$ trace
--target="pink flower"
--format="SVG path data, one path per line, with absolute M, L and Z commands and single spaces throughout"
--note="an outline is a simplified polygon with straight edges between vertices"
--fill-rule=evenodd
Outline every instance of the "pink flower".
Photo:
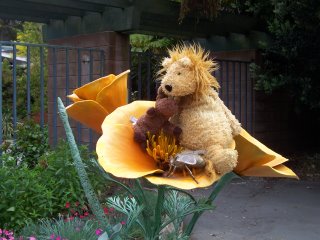
M 0 234 L 2 234 L 2 229 L 0 227 Z
M 54 233 L 53 235 L 52 233 L 50 236 L 50 239 L 54 239 L 55 237 Z
M 61 240 L 61 237 L 59 236 L 55 239 L 57 240 Z
M 105 214 L 108 214 L 108 208 L 105 208 L 103 209 Z
M 81 215 L 79 216 L 81 220 L 82 219 L 86 217 L 82 215 Z
M 90 214 L 88 212 L 84 212 L 84 216 L 88 216 Z
M 75 201 L 75 206 L 79 206 L 80 203 L 77 201 L 76 203 Z
M 101 235 L 103 231 L 102 229 L 96 229 L 95 233 L 96 233 L 97 236 Z
M 124 221 L 119 222 L 123 225 L 125 225 L 127 223 Z
M 28 240 L 36 240 L 36 238 L 32 236 L 28 238 L 30 239 Z
M 67 202 L 66 201 L 65 208 L 70 208 L 70 204 L 71 203 Z

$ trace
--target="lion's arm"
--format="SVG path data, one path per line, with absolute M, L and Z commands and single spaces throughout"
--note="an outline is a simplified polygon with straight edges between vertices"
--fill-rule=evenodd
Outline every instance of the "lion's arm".
M 241 125 L 234 115 L 232 113 L 225 105 L 222 100 L 221 100 L 216 92 L 214 93 L 215 97 L 216 101 L 217 101 L 223 110 L 227 118 L 232 129 L 232 132 L 233 136 L 239 135 L 241 130 Z
M 219 98 L 218 102 L 219 101 L 222 107 L 224 112 L 228 119 L 231 126 L 233 133 L 232 131 L 233 136 L 239 135 L 241 130 L 241 125 L 234 115 L 232 113 L 225 105 L 221 99 Z

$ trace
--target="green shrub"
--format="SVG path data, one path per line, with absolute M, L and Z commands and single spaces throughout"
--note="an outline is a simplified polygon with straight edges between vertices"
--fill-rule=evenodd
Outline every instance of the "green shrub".
M 7 228 L 17 230 L 21 229 L 28 222 L 37 220 L 43 218 L 57 217 L 59 213 L 63 213 L 67 211 L 65 207 L 66 202 L 80 202 L 82 205 L 86 203 L 86 199 L 73 163 L 69 149 L 65 142 L 61 142 L 56 149 L 47 152 L 37 160 L 38 164 L 31 169 L 24 165 L 17 166 L 9 161 L 0 169 L 1 182 L 0 185 L 0 194 L 1 198 L 0 205 L 0 225 Z M 104 198 L 109 191 L 105 186 L 105 181 L 98 172 L 98 171 L 91 161 L 91 154 L 85 146 L 81 148 L 81 155 L 86 165 L 86 169 L 89 175 L 92 184 L 99 197 Z
M 38 159 L 49 149 L 48 140 L 48 136 L 47 129 L 41 129 L 40 125 L 30 120 L 23 123 L 18 124 L 17 128 L 15 132 L 16 136 L 16 141 L 7 141 L 6 144 L 3 144 L 2 147 L 4 154 L 5 155 L 1 156 L 3 164 L 5 164 L 8 158 L 14 159 L 16 165 L 24 165 L 30 168 L 35 167 L 38 162 Z
M 89 219 L 84 220 L 76 218 L 71 221 L 65 221 L 61 218 L 55 220 L 51 220 L 47 219 L 39 221 L 39 223 L 34 224 L 30 224 L 24 228 L 21 232 L 19 239 L 29 239 L 30 236 L 34 236 L 37 240 L 58 239 L 78 240 L 80 239 L 93 240 L 97 240 L 99 234 L 101 230 L 98 227 L 98 222 L 95 220 L 87 220 Z
M 28 221 L 53 215 L 55 204 L 54 205 L 55 198 L 53 194 L 53 189 L 49 188 L 46 182 L 42 181 L 40 172 L 35 170 L 30 170 L 24 167 L 20 168 L 0 168 L 1 183 L 0 184 L 0 194 L 1 198 L 0 205 L 0 226 L 10 229 L 16 229 L 20 228 L 28 223 Z

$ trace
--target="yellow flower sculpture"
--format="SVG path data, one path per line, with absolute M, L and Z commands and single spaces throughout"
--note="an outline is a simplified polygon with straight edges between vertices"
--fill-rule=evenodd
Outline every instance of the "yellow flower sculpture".
M 165 177 L 161 175 L 163 171 L 157 167 L 157 164 L 152 157 L 145 152 L 141 150 L 140 146 L 133 141 L 133 129 L 130 120 L 131 115 L 138 118 L 145 113 L 148 108 L 154 106 L 154 102 L 150 101 L 136 101 L 132 103 L 118 108 L 106 117 L 102 125 L 103 134 L 98 141 L 96 148 L 99 162 L 106 171 L 118 177 L 127 178 L 135 178 L 144 177 L 154 184 L 164 184 L 183 189 L 190 189 L 209 186 L 219 179 L 221 176 L 214 174 L 209 175 L 202 171 L 196 171 L 195 176 L 197 183 L 188 175 L 184 175 L 178 172 L 169 177 Z M 245 176 L 274 177 L 280 177 L 297 178 L 294 172 L 282 164 L 288 160 L 273 151 L 252 137 L 243 129 L 241 134 L 235 138 L 235 147 L 239 153 L 238 164 L 234 170 L 237 174 Z
M 100 78 L 81 87 L 73 91 L 73 94 L 68 96 L 74 103 L 67 107 L 67 112 L 70 117 L 77 120 L 86 126 L 94 130 L 99 133 L 101 133 L 101 126 L 103 121 L 108 114 L 112 112 L 118 107 L 127 104 L 127 78 L 130 71 L 128 70 L 116 76 L 116 75 L 111 74 L 105 77 Z

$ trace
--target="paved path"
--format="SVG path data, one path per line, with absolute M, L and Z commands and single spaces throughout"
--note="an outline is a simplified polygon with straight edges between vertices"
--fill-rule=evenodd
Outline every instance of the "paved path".
M 200 218 L 192 236 L 191 240 L 320 240 L 320 182 L 307 182 L 287 179 L 273 180 L 267 180 L 254 178 L 244 180 L 236 179 L 224 189 L 216 200 L 217 207 L 214 211 L 206 213 Z M 194 193 L 198 195 L 205 195 L 209 194 L 209 190 L 198 190 Z

